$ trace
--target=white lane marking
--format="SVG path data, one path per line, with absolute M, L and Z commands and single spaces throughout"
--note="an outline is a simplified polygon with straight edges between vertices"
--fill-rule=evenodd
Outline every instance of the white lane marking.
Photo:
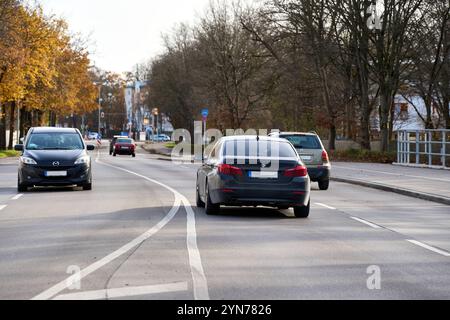
M 210 300 L 206 276 L 205 275 L 197 242 L 196 225 L 195 214 L 188 199 L 176 190 L 158 181 L 132 171 L 119 167 L 102 162 L 97 158 L 97 162 L 124 172 L 134 175 L 158 185 L 172 192 L 183 204 L 187 213 L 187 243 L 189 258 L 189 262 L 193 281 L 194 295 L 195 300 Z
M 1 211 L 7 207 L 7 205 L 0 205 L 0 211 Z
M 329 206 L 325 204 L 319 203 L 315 203 L 315 205 L 321 206 L 331 210 L 337 210 L 336 208 Z
M 450 257 L 450 253 L 436 248 L 418 241 L 414 240 L 406 240 L 409 242 L 416 245 L 434 252 L 447 257 Z
M 352 217 L 350 218 L 356 221 L 360 222 L 369 226 L 376 229 L 381 229 L 381 227 L 368 221 L 355 217 Z
M 180 198 L 175 195 L 175 201 L 173 207 L 163 220 L 162 220 L 155 226 L 143 234 L 114 252 L 105 257 L 97 262 L 94 263 L 77 273 L 60 282 L 51 288 L 36 296 L 31 300 L 48 300 L 55 296 L 59 293 L 72 285 L 76 281 L 78 281 L 101 268 L 144 242 L 161 230 L 164 227 L 172 220 L 180 208 L 181 202 Z
M 347 170 L 365 172 L 363 171 L 375 173 L 380 173 L 388 175 L 399 176 L 409 177 L 414 178 L 418 178 L 428 180 L 433 180 L 437 181 L 450 182 L 450 180 L 448 179 L 432 178 L 423 176 L 419 176 L 404 174 L 387 172 L 375 170 L 367 169 L 359 168 L 361 169 L 334 165 L 333 167 Z
M 69 294 L 61 295 L 57 296 L 52 300 L 80 301 L 93 300 L 104 300 L 118 298 L 134 297 L 139 296 L 154 294 L 158 294 L 176 292 L 183 292 L 188 291 L 188 286 L 187 282 L 180 282 L 178 283 L 159 285 L 144 286 L 138 287 L 130 287 L 111 289 L 92 291 L 81 292 Z
M 23 194 L 19 194 L 10 199 L 13 200 L 17 200 L 21 198 L 21 197 L 25 195 Z

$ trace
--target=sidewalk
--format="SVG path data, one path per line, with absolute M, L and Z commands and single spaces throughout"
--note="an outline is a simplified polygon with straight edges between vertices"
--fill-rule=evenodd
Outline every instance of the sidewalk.
M 172 151 L 172 149 L 165 147 L 165 143 L 143 143 L 141 144 L 140 144 L 143 149 L 151 154 L 155 154 L 166 157 L 171 157 Z
M 450 205 L 450 171 L 421 168 L 411 168 L 386 164 L 335 162 L 332 168 L 332 180 L 340 182 L 344 182 L 377 189 L 392 192 L 439 203 Z

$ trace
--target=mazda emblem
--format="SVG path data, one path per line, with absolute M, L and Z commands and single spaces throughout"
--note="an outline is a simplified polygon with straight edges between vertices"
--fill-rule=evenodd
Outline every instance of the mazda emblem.
M 59 166 L 60 166 L 60 163 L 56 161 L 54 163 L 53 161 L 53 166 L 56 166 L 54 167 Z

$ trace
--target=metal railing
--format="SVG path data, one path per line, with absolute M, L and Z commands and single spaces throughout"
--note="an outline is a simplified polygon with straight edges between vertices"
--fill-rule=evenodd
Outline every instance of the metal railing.
M 398 155 L 397 164 L 411 166 L 415 166 L 450 169 L 450 130 L 401 130 L 397 132 L 397 147 Z

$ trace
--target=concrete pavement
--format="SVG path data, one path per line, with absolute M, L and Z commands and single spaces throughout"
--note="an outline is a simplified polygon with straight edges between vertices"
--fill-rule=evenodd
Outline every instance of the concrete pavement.
M 47 294 L 50 298 L 123 299 L 195 299 L 198 295 L 198 283 L 204 281 L 210 299 L 450 299 L 450 224 L 449 207 L 403 196 L 341 183 L 332 183 L 330 191 L 324 192 L 313 186 L 311 219 L 295 219 L 292 212 L 261 208 L 226 208 L 220 216 L 207 216 L 203 210 L 181 204 L 177 209 L 176 192 L 186 198 L 191 204 L 195 202 L 195 180 L 197 166 L 192 164 L 176 165 L 142 152 L 134 159 L 130 157 L 110 157 L 103 149 L 94 165 L 94 191 L 87 192 L 65 188 L 34 190 L 13 201 L 17 194 L 12 188 L 2 188 L 0 225 L 0 299 L 29 299 Z M 0 186 L 15 186 L 16 165 L 0 165 Z M 381 290 L 371 290 L 367 287 L 368 271 L 373 265 L 381 269 Z M 83 274 L 79 289 L 70 287 L 66 281 L 75 267 L 79 267 Z M 192 251 L 192 244 L 197 244 L 198 252 Z M 200 268 L 206 278 L 201 280 Z
M 439 203 L 450 205 L 450 171 L 421 168 L 412 168 L 397 166 L 386 164 L 358 163 L 341 163 L 337 162 L 333 164 L 332 178 L 336 181 L 344 182 L 396 193 Z

